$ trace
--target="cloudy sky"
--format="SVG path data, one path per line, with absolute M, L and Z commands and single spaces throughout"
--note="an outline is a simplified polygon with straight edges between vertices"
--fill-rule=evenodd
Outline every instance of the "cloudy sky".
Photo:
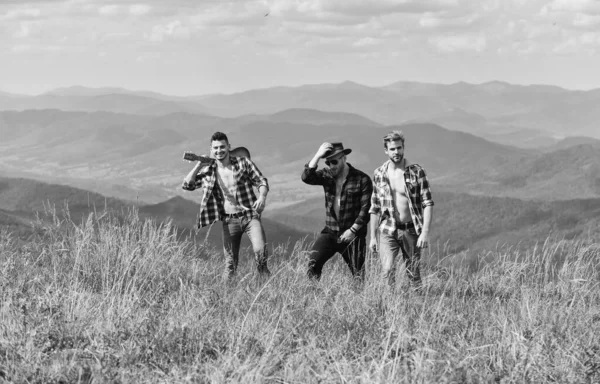
M 523 84 L 554 84 L 573 89 L 600 88 L 600 0 L 203 0 L 0 0 L 0 91 L 34 94 L 58 87 L 76 85 L 94 86 L 118 86 L 138 90 L 151 90 L 176 95 L 236 92 L 252 88 L 352 80 L 367 85 L 384 85 L 400 80 L 448 83 L 463 81 L 478 83 L 494 80 Z

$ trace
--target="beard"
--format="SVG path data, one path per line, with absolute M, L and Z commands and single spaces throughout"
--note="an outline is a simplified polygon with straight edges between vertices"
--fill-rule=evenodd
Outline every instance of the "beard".
M 404 154 L 400 154 L 398 155 L 389 157 L 392 162 L 396 164 L 398 164 L 402 162 L 404 158 Z

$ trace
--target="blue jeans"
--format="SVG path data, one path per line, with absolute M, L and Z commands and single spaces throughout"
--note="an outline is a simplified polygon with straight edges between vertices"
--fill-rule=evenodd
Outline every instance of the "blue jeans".
M 409 278 L 415 287 L 419 288 L 421 285 L 420 267 L 421 249 L 417 247 L 418 234 L 414 228 L 404 230 L 396 229 L 392 235 L 384 233 L 380 233 L 379 246 L 379 251 L 381 260 L 383 277 L 388 282 L 390 286 L 394 286 L 395 282 L 395 262 L 398 255 L 401 251 L 406 267 L 406 271 Z
M 331 231 L 326 227 L 318 236 L 314 244 L 310 253 L 307 272 L 307 276 L 318 280 L 321 276 L 323 266 L 327 261 L 337 253 L 340 253 L 342 257 L 348 266 L 353 276 L 360 279 L 364 278 L 364 267 L 366 248 L 366 242 L 364 237 L 357 237 L 350 243 L 346 243 L 338 242 L 339 236 L 337 232 Z
M 259 216 L 254 213 L 249 212 L 240 217 L 227 217 L 223 219 L 223 244 L 226 268 L 225 274 L 228 279 L 236 274 L 239 258 L 239 253 L 242 234 L 246 233 L 252 244 L 255 257 L 255 261 L 258 272 L 262 275 L 269 275 L 270 272 L 267 266 L 267 260 L 268 256 L 265 233 Z

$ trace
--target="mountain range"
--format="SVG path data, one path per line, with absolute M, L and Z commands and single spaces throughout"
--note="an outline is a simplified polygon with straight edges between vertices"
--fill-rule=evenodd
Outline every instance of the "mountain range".
M 323 141 L 341 141 L 352 150 L 347 162 L 369 174 L 387 159 L 381 138 L 391 130 L 400 129 L 406 134 L 406 158 L 425 167 L 436 197 L 436 244 L 448 244 L 457 252 L 494 246 L 502 243 L 531 245 L 551 234 L 567 238 L 597 235 L 600 192 L 600 134 L 597 125 L 600 90 L 572 91 L 550 86 L 519 86 L 498 82 L 479 84 L 456 83 L 448 85 L 399 82 L 383 87 L 370 87 L 350 82 L 260 89 L 228 95 L 170 96 L 154 92 L 107 88 L 69 87 L 34 96 L 0 93 L 0 201 L 0 225 L 26 232 L 35 212 L 43 208 L 43 200 L 68 201 L 71 213 L 83 217 L 93 206 L 124 210 L 135 206 L 141 216 L 163 220 L 170 217 L 184 235 L 208 236 L 210 241 L 218 244 L 221 230 L 192 231 L 201 193 L 181 190 L 181 181 L 193 165 L 181 160 L 184 150 L 207 155 L 211 133 L 218 131 L 228 133 L 232 147 L 245 146 L 268 180 L 271 188 L 263 220 L 276 243 L 299 238 L 321 229 L 323 220 L 322 189 L 302 184 L 300 174 Z
M 192 165 L 182 161 L 182 152 L 191 150 L 200 154 L 207 154 L 211 132 L 223 131 L 228 134 L 233 147 L 242 145 L 250 149 L 253 159 L 271 183 L 270 199 L 275 203 L 292 203 L 315 195 L 316 191 L 302 185 L 299 174 L 323 141 L 341 141 L 354 151 L 347 158 L 351 164 L 369 174 L 386 160 L 381 137 L 392 129 L 402 129 L 406 136 L 406 156 L 410 161 L 424 166 L 436 188 L 450 191 L 529 199 L 563 199 L 600 197 L 599 181 L 600 171 L 599 140 L 576 137 L 537 149 L 514 147 L 489 141 L 473 134 L 445 129 L 439 125 L 424 123 L 410 123 L 398 126 L 383 126 L 355 114 L 292 109 L 269 115 L 251 115 L 234 118 L 223 118 L 185 113 L 176 113 L 163 116 L 148 116 L 106 112 L 75 112 L 52 110 L 0 111 L 0 152 L 0 172 L 6 176 L 32 178 L 71 185 L 127 200 L 156 203 L 178 195 L 194 200 L 199 196 L 181 190 L 180 183 Z
M 524 86 L 495 81 L 481 84 L 458 83 L 450 84 L 433 84 L 402 81 L 380 87 L 371 87 L 347 81 L 342 83 L 305 85 L 296 87 L 277 87 L 251 90 L 232 94 L 217 94 L 194 96 L 170 96 L 148 91 L 132 91 L 120 88 L 94 88 L 76 87 L 62 88 L 39 95 L 29 96 L 0 93 L 0 110 L 55 109 L 92 112 L 101 111 L 156 116 L 180 112 L 214 115 L 220 117 L 238 117 L 246 115 L 271 115 L 293 108 L 357 114 L 383 125 L 397 125 L 409 122 L 436 123 L 448 128 L 472 133 L 501 143 L 526 147 L 535 147 L 555 142 L 561 138 L 576 135 L 600 138 L 596 123 L 600 118 L 600 110 L 596 107 L 600 101 L 600 90 L 576 91 L 553 86 L 541 85 Z

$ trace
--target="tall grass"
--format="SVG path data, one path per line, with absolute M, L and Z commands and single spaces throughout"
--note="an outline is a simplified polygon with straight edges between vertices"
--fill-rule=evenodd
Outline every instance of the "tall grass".
M 224 266 L 220 250 L 192 239 L 178 240 L 172 224 L 141 221 L 134 210 L 124 214 L 92 213 L 79 224 L 52 210 L 36 224 L 36 237 L 22 245 L 8 232 L 0 230 L 0 382 L 60 383 L 83 382 L 307 383 L 352 382 L 404 383 L 549 382 L 591 383 L 600 381 L 600 318 L 599 269 L 600 245 L 594 239 L 548 242 L 523 254 L 509 248 L 480 255 L 487 261 L 476 271 L 464 267 L 458 256 L 448 256 L 424 268 L 424 292 L 412 292 L 400 267 L 397 287 L 390 289 L 381 280 L 378 261 L 373 257 L 368 260 L 366 283 L 354 282 L 339 257 L 325 266 L 322 281 L 311 284 L 305 277 L 305 255 L 312 239 L 294 244 L 291 254 L 280 246 L 272 249 L 269 265 L 273 276 L 264 282 L 255 275 L 252 257 L 243 258 L 235 281 L 222 281 Z

